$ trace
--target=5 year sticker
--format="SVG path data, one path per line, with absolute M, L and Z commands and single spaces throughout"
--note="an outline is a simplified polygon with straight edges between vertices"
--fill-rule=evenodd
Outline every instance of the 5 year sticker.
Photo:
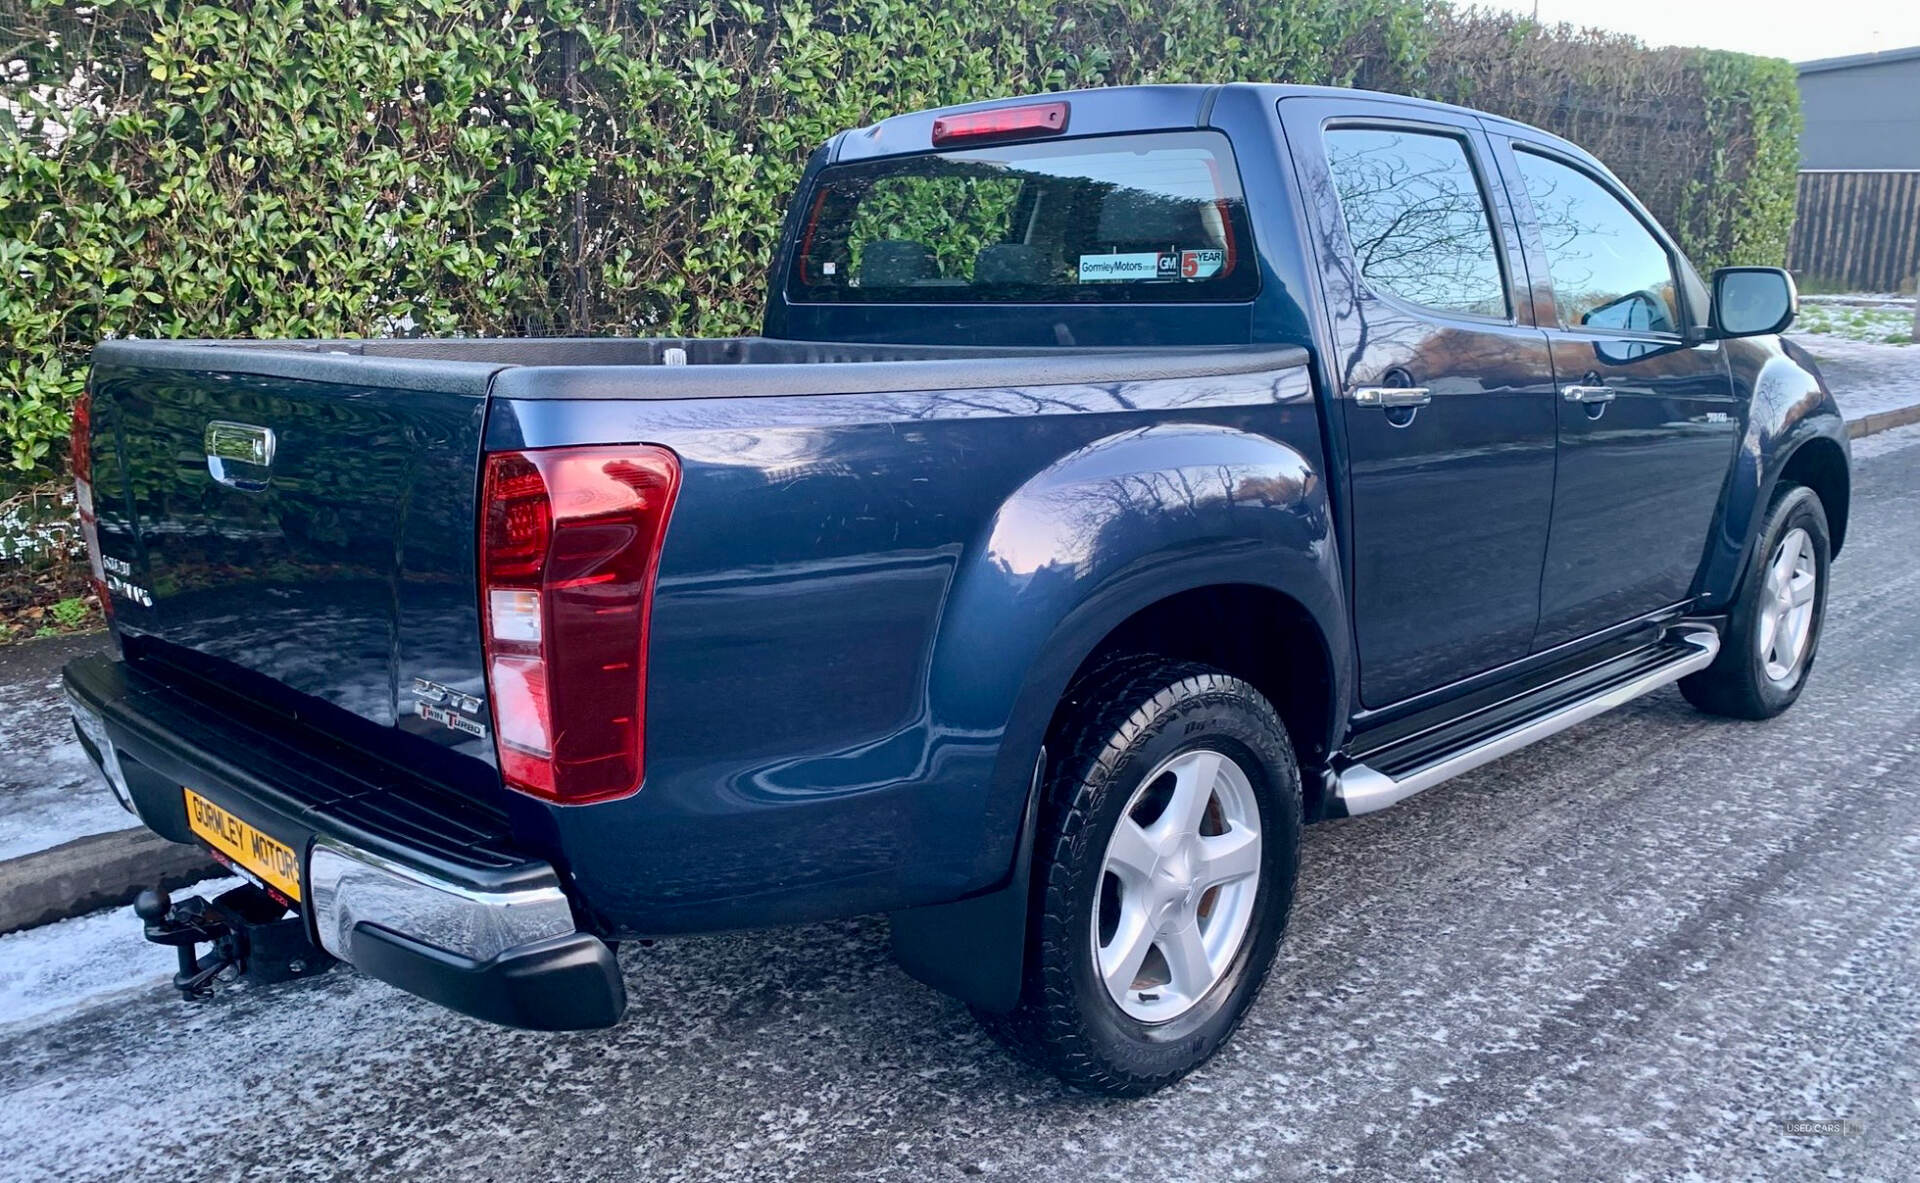
M 1225 264 L 1225 251 L 1221 249 L 1196 249 L 1182 251 L 1180 257 L 1180 276 L 1189 279 L 1200 279 L 1212 277 L 1221 273 Z

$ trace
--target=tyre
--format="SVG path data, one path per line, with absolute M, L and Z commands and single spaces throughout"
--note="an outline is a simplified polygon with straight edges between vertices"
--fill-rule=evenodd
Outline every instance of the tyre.
M 1264 981 L 1286 924 L 1297 870 L 1301 807 L 1299 774 L 1287 733 L 1272 707 L 1249 684 L 1210 667 L 1149 659 L 1115 668 L 1076 691 L 1049 745 L 1054 753 L 1037 835 L 1025 978 L 1019 1004 L 1011 1015 L 980 1015 L 987 1028 L 1021 1057 L 1088 1091 L 1125 1096 L 1146 1094 L 1174 1082 L 1208 1059 L 1234 1030 Z
M 1787 484 L 1776 491 L 1743 575 L 1740 593 L 1731 608 L 1720 652 L 1711 666 L 1680 681 L 1682 694 L 1699 709 L 1713 714 L 1755 720 L 1776 716 L 1794 702 L 1802 691 L 1817 652 L 1828 592 L 1830 546 L 1826 516 L 1818 496 L 1808 488 Z

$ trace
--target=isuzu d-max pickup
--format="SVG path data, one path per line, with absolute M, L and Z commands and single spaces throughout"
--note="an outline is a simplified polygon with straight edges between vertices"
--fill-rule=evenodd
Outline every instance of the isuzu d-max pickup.
M 1082 1088 L 1136 1095 L 1189 1072 L 1227 1038 L 1267 975 L 1291 907 L 1301 823 L 1372 812 L 1668 683 L 1709 713 L 1762 719 L 1793 703 L 1815 659 L 1829 572 L 1847 531 L 1850 456 L 1842 420 L 1812 360 L 1780 336 L 1797 304 L 1784 271 L 1728 267 L 1704 282 L 1645 208 L 1589 154 L 1533 127 L 1434 103 L 1342 90 L 1238 84 L 1097 89 L 908 114 L 837 135 L 810 159 L 772 266 L 763 336 L 734 339 L 112 341 L 98 346 L 73 452 L 91 555 L 118 649 L 66 668 L 78 732 L 124 803 L 159 834 L 204 845 L 253 883 L 214 901 L 143 897 L 147 937 L 179 946 L 185 991 L 270 960 L 297 975 L 331 958 L 472 1016 L 539 1029 L 613 1025 L 626 1007 L 618 941 L 884 912 L 907 972 L 969 1002 L 999 1039 Z

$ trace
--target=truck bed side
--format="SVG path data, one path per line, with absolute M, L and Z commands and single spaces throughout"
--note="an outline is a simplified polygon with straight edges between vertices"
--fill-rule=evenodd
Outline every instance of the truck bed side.
M 675 450 L 684 472 L 654 599 L 649 675 L 647 784 L 634 798 L 555 816 L 574 873 L 613 929 L 692 930 L 913 906 L 989 887 L 1006 877 L 1045 727 L 1072 674 L 1103 638 L 1135 614 L 1197 585 L 1243 585 L 1286 598 L 1331 638 L 1346 627 L 1306 350 L 1281 348 L 1129 363 L 1134 379 L 1073 357 L 981 363 L 967 388 L 940 388 L 914 366 L 808 367 L 792 381 L 871 387 L 845 394 L 778 393 L 722 400 L 701 397 L 718 372 L 512 369 L 497 379 L 486 444 L 489 451 L 645 439 Z M 1089 380 L 1059 382 L 1065 365 L 1080 365 Z

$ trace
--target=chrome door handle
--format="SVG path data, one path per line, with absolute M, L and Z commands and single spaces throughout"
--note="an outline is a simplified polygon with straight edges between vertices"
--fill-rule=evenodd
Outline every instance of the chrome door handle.
M 1561 393 L 1567 401 L 1587 404 L 1611 402 L 1616 396 L 1616 391 L 1609 386 L 1579 385 L 1564 386 Z
M 1416 407 L 1428 405 L 1433 399 L 1428 387 L 1367 387 L 1354 390 L 1352 397 L 1355 404 L 1361 406 L 1392 408 Z

